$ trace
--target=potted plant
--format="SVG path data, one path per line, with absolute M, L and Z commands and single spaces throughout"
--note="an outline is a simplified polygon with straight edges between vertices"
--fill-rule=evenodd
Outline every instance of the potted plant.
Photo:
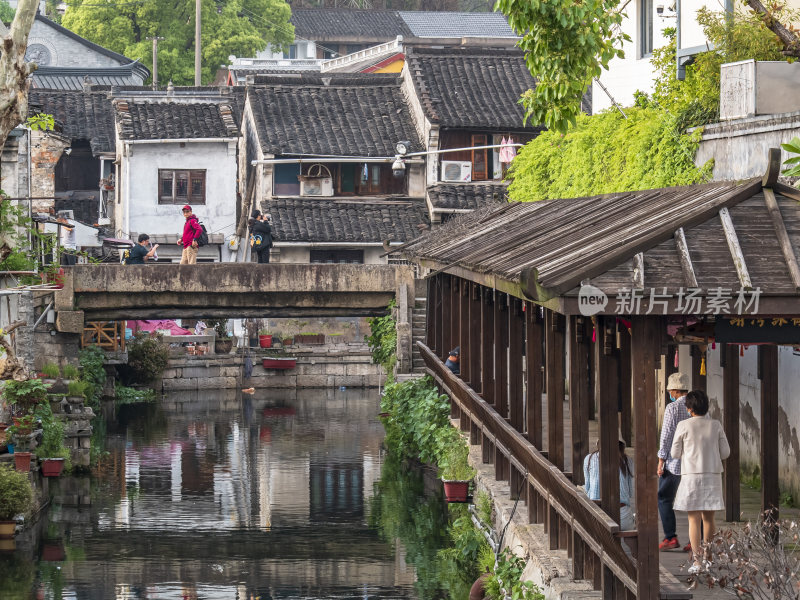
M 85 394 L 88 386 L 87 382 L 80 380 L 73 380 L 68 383 L 67 401 L 73 404 L 80 404 L 84 402 L 85 398 Z
M 260 348 L 271 348 L 272 344 L 272 335 L 270 331 L 266 329 L 262 329 L 258 331 L 259 343 Z
M 286 337 L 282 339 L 282 345 L 285 346 L 293 345 L 294 343 L 294 338 L 292 337 Z
M 294 357 L 284 355 L 283 352 L 272 350 L 262 359 L 262 367 L 265 369 L 269 369 L 286 370 L 296 368 L 296 358 Z
M 46 363 L 42 368 L 40 372 L 44 384 L 53 384 L 60 376 L 60 369 L 57 363 Z
M 227 328 L 228 324 L 228 319 L 217 319 L 215 320 L 209 320 L 208 325 L 213 327 L 216 335 L 215 346 L 215 352 L 217 353 L 226 354 L 231 352 L 233 340 Z
M 64 446 L 64 426 L 62 421 L 54 415 L 48 404 L 44 404 L 36 411 L 42 423 L 42 441 L 36 449 L 37 456 L 42 460 L 42 474 L 47 477 L 55 477 L 60 475 L 65 467 L 69 468 L 70 451 Z
M 445 497 L 448 502 L 467 502 L 469 494 L 469 485 L 476 472 L 470 465 L 468 459 L 469 449 L 465 442 L 454 428 L 447 428 L 442 431 L 438 444 L 439 448 L 438 459 L 440 474 L 444 484 Z
M 70 364 L 65 364 L 62 370 L 62 375 L 65 379 L 70 380 L 77 380 L 80 376 L 78 367 Z
M 29 512 L 33 503 L 33 491 L 27 475 L 16 471 L 6 466 L 0 466 L 0 537 L 14 537 L 16 522 L 12 520 L 16 515 Z
M 37 418 L 32 412 L 21 416 L 13 417 L 15 423 L 6 429 L 6 433 L 11 436 L 14 441 L 14 450 L 15 466 L 18 471 L 25 472 L 30 471 L 31 454 L 29 450 L 30 442 L 30 437 L 36 425 Z
M 2 393 L 8 404 L 12 405 L 12 411 L 17 414 L 24 414 L 30 412 L 38 403 L 47 399 L 48 386 L 40 379 L 35 378 L 22 381 L 10 380 L 6 382 L 3 388 Z

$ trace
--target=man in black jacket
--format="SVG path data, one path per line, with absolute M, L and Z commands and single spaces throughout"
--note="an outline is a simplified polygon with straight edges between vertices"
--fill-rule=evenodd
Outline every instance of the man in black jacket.
M 251 215 L 251 236 L 250 240 L 252 251 L 258 256 L 258 263 L 269 263 L 270 255 L 270 249 L 272 245 L 272 230 L 269 222 L 266 218 L 262 216 L 260 210 L 254 210 Z

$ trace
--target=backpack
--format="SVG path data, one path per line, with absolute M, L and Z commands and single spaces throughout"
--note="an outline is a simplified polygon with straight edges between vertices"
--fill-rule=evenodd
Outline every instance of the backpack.
M 200 235 L 195 239 L 199 247 L 203 246 L 208 245 L 209 241 L 208 234 L 205 225 L 201 222 L 198 221 L 198 225 L 199 225 L 202 231 Z
M 127 262 L 130 256 L 130 249 L 127 249 L 122 252 L 121 258 L 121 262 L 123 265 L 127 265 Z

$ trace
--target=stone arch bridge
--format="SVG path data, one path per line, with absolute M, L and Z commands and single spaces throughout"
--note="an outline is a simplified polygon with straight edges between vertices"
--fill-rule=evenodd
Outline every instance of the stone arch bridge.
M 411 313 L 413 305 L 414 275 L 411 267 L 398 265 L 212 263 L 214 264 L 124 266 L 115 264 L 79 265 L 66 269 L 63 288 L 55 292 L 56 330 L 69 333 L 82 333 L 85 321 L 169 318 L 213 318 L 339 316 L 383 316 L 391 299 L 397 300 L 398 342 L 398 364 L 400 373 L 410 369 L 411 345 Z

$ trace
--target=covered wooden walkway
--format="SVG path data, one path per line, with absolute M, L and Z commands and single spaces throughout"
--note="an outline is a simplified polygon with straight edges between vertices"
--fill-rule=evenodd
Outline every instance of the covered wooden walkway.
M 760 179 L 527 204 L 513 203 L 465 216 L 403 247 L 405 256 L 428 269 L 428 337 L 421 349 L 427 368 L 452 401 L 453 410 L 473 444 L 481 444 L 484 463 L 493 463 L 497 480 L 508 480 L 512 495 L 520 494 L 527 504 L 529 523 L 543 523 L 551 549 L 565 549 L 571 558 L 573 579 L 590 579 L 605 598 L 687 597 L 685 588 L 672 585 L 659 566 L 659 518 L 657 509 L 658 425 L 666 392 L 663 381 L 674 368 L 678 344 L 692 345 L 692 388 L 705 388 L 704 364 L 709 343 L 721 343 L 720 364 L 724 368 L 723 421 L 733 452 L 725 467 L 726 520 L 739 518 L 739 344 L 758 343 L 761 390 L 761 506 L 778 514 L 778 344 L 800 343 L 800 271 L 796 254 L 800 244 L 800 192 L 777 183 L 777 169 Z M 618 430 L 635 450 L 637 531 L 621 531 L 617 450 Z M 577 486 L 583 483 L 582 469 L 567 470 L 566 465 L 580 465 L 589 450 L 589 419 L 596 419 L 601 451 L 601 501 L 597 507 Z M 461 376 L 454 376 L 442 363 L 449 350 L 460 345 Z M 622 538 L 636 547 L 633 558 L 622 549 Z M 566 401 L 572 419 L 564 419 Z

